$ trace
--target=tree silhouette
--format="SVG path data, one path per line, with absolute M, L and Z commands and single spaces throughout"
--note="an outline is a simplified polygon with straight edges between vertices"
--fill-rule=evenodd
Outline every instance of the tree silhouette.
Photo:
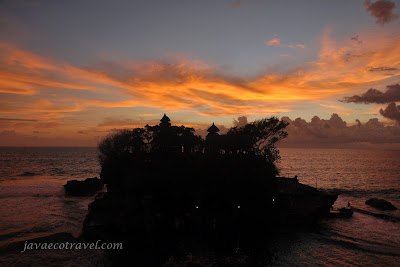
M 147 163 L 152 162 L 154 168 L 158 168 L 162 165 L 175 165 L 177 161 L 184 158 L 182 154 L 191 155 L 197 158 L 198 162 L 214 161 L 214 165 L 223 158 L 227 160 L 240 158 L 243 162 L 245 158 L 264 162 L 273 175 L 279 174 L 275 164 L 280 158 L 276 143 L 288 135 L 284 130 L 288 123 L 273 117 L 258 120 L 241 127 L 233 127 L 224 135 L 218 135 L 219 129 L 213 124 L 210 128 L 206 140 L 194 134 L 195 129 L 183 126 L 172 126 L 168 117 L 164 115 L 159 125 L 151 126 L 147 125 L 143 128 L 125 129 L 109 135 L 98 144 L 99 158 L 102 169 L 101 178 L 108 188 L 113 184 L 121 183 L 127 171 L 136 166 L 136 172 L 144 168 Z M 215 154 L 221 154 L 217 158 Z M 161 159 L 160 153 L 164 155 Z
M 289 134 L 283 130 L 287 127 L 288 123 L 280 120 L 276 117 L 271 117 L 257 120 L 242 127 L 237 126 L 230 129 L 226 135 L 226 144 L 228 144 L 228 149 L 237 153 L 242 153 L 258 155 L 264 156 L 268 163 L 273 163 L 280 159 L 279 152 L 275 144 L 284 138 Z

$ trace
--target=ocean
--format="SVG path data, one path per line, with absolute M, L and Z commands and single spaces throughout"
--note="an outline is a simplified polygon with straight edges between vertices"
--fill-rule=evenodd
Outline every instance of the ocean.
M 281 153 L 282 158 L 279 165 L 281 176 L 293 177 L 297 175 L 300 182 L 319 188 L 329 190 L 336 190 L 341 193 L 335 204 L 335 208 L 345 207 L 349 201 L 352 206 L 365 212 L 355 211 L 352 218 L 342 219 L 323 219 L 318 229 L 291 234 L 275 240 L 268 250 L 273 252 L 271 259 L 272 266 L 303 266 L 307 265 L 328 266 L 397 266 L 400 261 L 400 210 L 390 211 L 380 211 L 365 204 L 366 200 L 373 197 L 386 199 L 400 209 L 400 151 L 336 149 L 296 149 L 282 148 Z M 23 241 L 52 236 L 56 236 L 61 233 L 70 233 L 74 236 L 79 236 L 88 205 L 94 197 L 65 197 L 63 186 L 70 179 L 82 179 L 99 176 L 100 168 L 98 164 L 96 148 L 10 148 L 2 147 L 0 151 L 0 246 L 3 254 L 0 258 L 0 265 L 16 266 L 30 264 L 34 266 L 43 264 L 50 265 L 88 266 L 101 263 L 103 251 L 38 251 L 7 253 L 7 247 L 23 246 Z M 386 215 L 394 220 L 386 220 L 372 216 L 377 213 Z
M 331 219 L 322 221 L 320 230 L 313 233 L 302 233 L 295 239 L 278 242 L 276 251 L 278 251 L 277 265 L 292 266 L 317 265 L 322 266 L 399 266 L 400 260 L 400 151 L 373 150 L 333 149 L 290 149 L 286 148 L 280 150 L 282 159 L 280 163 L 281 175 L 293 177 L 297 175 L 300 182 L 322 189 L 339 191 L 341 193 L 335 203 L 334 208 L 345 207 L 349 201 L 351 206 L 371 214 L 355 211 L 352 218 L 344 219 Z M 366 200 L 372 197 L 386 199 L 399 209 L 392 211 L 381 211 L 365 204 Z M 384 220 L 371 215 L 373 214 L 384 214 L 390 216 L 393 220 Z

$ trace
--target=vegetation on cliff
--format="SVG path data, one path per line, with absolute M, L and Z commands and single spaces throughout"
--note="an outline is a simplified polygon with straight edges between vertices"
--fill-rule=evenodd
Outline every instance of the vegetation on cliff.
M 285 129 L 288 123 L 273 117 L 258 120 L 241 127 L 233 127 L 225 134 L 219 134 L 219 128 L 212 124 L 205 139 L 195 135 L 195 129 L 183 126 L 172 126 L 168 117 L 164 115 L 159 125 L 151 126 L 147 125 L 143 128 L 127 129 L 111 134 L 99 143 L 99 159 L 101 166 L 101 179 L 107 187 L 107 192 L 98 195 L 93 203 L 89 204 L 89 212 L 85 219 L 83 233 L 86 238 L 122 241 L 129 246 L 126 251 L 128 257 L 133 253 L 147 264 L 146 259 L 156 259 L 158 263 L 173 255 L 184 255 L 199 246 L 230 249 L 237 245 L 238 240 L 247 240 L 253 244 L 260 238 L 261 233 L 271 234 L 280 225 L 308 223 L 316 218 L 318 214 L 326 212 L 336 199 L 337 195 L 323 195 L 315 189 L 299 184 L 297 179 L 277 179 L 278 171 L 275 163 L 280 160 L 279 151 L 275 146 L 279 141 L 287 136 Z M 117 259 L 126 258 L 118 252 Z
M 168 116 L 164 116 L 159 125 L 153 126 L 147 125 L 143 128 L 121 130 L 106 137 L 99 145 L 99 158 L 102 169 L 101 176 L 102 181 L 106 184 L 110 193 L 117 187 L 119 193 L 128 190 L 132 190 L 140 184 L 153 183 L 164 184 L 174 184 L 174 187 L 192 182 L 194 187 L 209 181 L 212 185 L 219 182 L 227 183 L 244 179 L 270 179 L 278 173 L 275 163 L 280 159 L 279 152 L 276 148 L 275 144 L 288 135 L 284 130 L 288 124 L 274 117 L 259 120 L 248 124 L 243 127 L 233 127 L 225 135 L 219 135 L 217 126 L 211 127 L 205 140 L 194 134 L 195 129 L 182 126 L 171 126 Z

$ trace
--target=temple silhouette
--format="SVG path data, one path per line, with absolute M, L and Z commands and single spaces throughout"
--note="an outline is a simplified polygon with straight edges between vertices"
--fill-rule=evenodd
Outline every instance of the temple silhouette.
M 107 192 L 99 194 L 89 208 L 89 212 L 84 222 L 83 233 L 88 240 L 121 241 L 129 245 L 127 251 L 141 257 L 152 257 L 154 253 L 164 259 L 172 254 L 183 255 L 189 250 L 193 251 L 200 246 L 209 246 L 222 251 L 232 249 L 238 241 L 251 243 L 261 236 L 269 236 L 282 227 L 309 225 L 328 212 L 338 195 L 322 193 L 311 187 L 300 184 L 297 179 L 279 178 L 279 172 L 275 164 L 280 158 L 275 144 L 288 135 L 284 130 L 288 124 L 275 117 L 267 118 L 250 123 L 242 127 L 233 127 L 225 134 L 219 134 L 219 128 L 213 123 L 207 130 L 208 134 L 205 139 L 196 135 L 194 128 L 172 125 L 169 117 L 165 113 L 158 125 L 151 126 L 147 125 L 143 128 L 126 129 L 108 136 L 99 144 L 99 159 L 101 166 L 101 179 L 107 188 Z M 156 246 L 157 252 L 148 248 Z M 185 248 L 179 246 L 183 243 Z

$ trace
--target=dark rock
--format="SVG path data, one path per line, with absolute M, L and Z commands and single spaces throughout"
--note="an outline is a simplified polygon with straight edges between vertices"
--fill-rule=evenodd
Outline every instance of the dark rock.
M 391 204 L 391 203 L 383 199 L 382 199 L 373 198 L 369 199 L 365 202 L 366 204 L 376 208 L 378 209 L 385 210 L 397 210 L 397 208 Z
M 293 226 L 297 228 L 300 226 L 307 226 L 315 224 L 320 218 L 330 215 L 330 209 L 337 199 L 339 194 L 335 192 L 322 191 L 307 185 L 299 183 L 297 179 L 275 177 L 275 187 L 276 193 L 274 203 L 276 203 L 278 209 L 274 215 L 275 220 L 277 220 L 279 226 L 289 227 Z
M 112 201 L 107 192 L 103 192 L 97 194 L 94 201 L 88 205 L 88 213 L 85 218 L 83 225 L 83 235 L 85 239 L 90 240 L 95 240 L 99 239 L 106 240 L 110 240 L 110 236 L 112 236 L 113 228 L 116 225 L 113 225 L 113 220 L 116 216 L 115 211 L 117 209 L 113 208 Z
M 103 188 L 103 184 L 101 180 L 96 177 L 92 178 L 87 178 L 87 179 L 83 181 L 73 180 L 67 181 L 67 185 L 64 185 L 66 194 L 70 196 L 91 196 L 95 194 L 95 193 Z

